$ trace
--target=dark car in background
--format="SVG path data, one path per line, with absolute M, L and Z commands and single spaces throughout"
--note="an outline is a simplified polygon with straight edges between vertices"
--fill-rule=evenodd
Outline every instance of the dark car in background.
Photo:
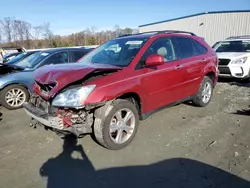
M 89 48 L 87 49 L 83 48 L 55 48 L 53 49 L 45 50 L 38 52 L 32 54 L 18 62 L 14 63 L 8 63 L 0 65 L 0 102 L 2 106 L 6 108 L 11 110 L 21 108 L 24 102 L 28 101 L 33 88 L 32 87 L 34 82 L 33 75 L 34 70 L 45 65 L 56 64 L 60 64 L 67 63 L 76 62 L 86 54 L 93 49 Z

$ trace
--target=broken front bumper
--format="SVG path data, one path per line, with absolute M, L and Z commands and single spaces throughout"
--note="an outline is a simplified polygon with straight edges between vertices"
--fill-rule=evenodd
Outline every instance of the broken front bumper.
M 42 124 L 46 126 L 60 130 L 62 130 L 65 128 L 62 125 L 62 120 L 60 118 L 56 117 L 48 116 L 50 115 L 46 112 L 41 110 L 33 105 L 29 103 L 25 103 L 23 106 L 27 114 L 27 115 L 36 120 Z
M 51 129 L 51 130 L 55 132 L 59 132 L 63 134 L 71 133 L 78 137 L 79 136 L 83 134 L 90 133 L 92 132 L 93 116 L 93 114 L 89 114 L 85 111 L 81 111 L 80 113 L 82 119 L 83 117 L 83 121 L 79 123 L 75 122 L 70 125 L 65 126 L 65 121 L 64 123 L 63 117 L 58 116 L 53 116 L 47 112 L 38 108 L 31 103 L 25 103 L 23 106 L 28 116 L 29 116 L 44 126 Z M 79 114 L 72 114 L 72 118 L 76 117 L 75 116 L 79 117 Z

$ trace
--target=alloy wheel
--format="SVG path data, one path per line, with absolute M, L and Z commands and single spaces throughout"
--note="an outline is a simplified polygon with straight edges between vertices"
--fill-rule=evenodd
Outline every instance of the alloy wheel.
M 24 91 L 18 88 L 14 88 L 12 89 L 11 89 L 7 92 L 5 96 L 5 100 L 8 105 L 12 107 L 18 107 L 22 106 L 26 99 L 26 95 Z
M 115 142 L 117 144 L 122 144 L 129 140 L 129 138 L 133 135 L 135 128 L 136 119 L 134 113 L 129 109 L 125 108 L 117 111 L 111 119 L 110 126 L 110 136 L 114 143 Z
M 202 100 L 205 104 L 209 102 L 212 94 L 212 86 L 210 82 L 206 82 L 203 89 L 202 94 Z

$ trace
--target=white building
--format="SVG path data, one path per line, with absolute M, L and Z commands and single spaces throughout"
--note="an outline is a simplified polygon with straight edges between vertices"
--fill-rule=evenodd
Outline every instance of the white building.
M 250 35 L 250 10 L 243 10 L 241 11 L 220 11 L 206 12 L 187 16 L 168 20 L 147 24 L 139 26 L 139 32 L 157 31 L 164 30 L 176 30 L 189 31 L 194 33 L 199 36 L 204 37 L 208 44 L 213 45 L 215 42 L 226 39 L 228 37 L 233 36 L 246 35 Z

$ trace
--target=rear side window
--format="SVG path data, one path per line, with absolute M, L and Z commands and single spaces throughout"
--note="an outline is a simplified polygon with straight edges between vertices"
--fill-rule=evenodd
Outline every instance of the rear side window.
M 184 37 L 173 37 L 173 40 L 175 44 L 177 56 L 178 56 L 178 59 L 181 59 L 188 58 L 196 55 L 195 54 L 194 44 L 192 40 L 192 39 Z
M 72 54 L 72 61 L 75 62 L 76 62 L 85 55 L 86 55 L 87 51 L 73 51 Z
M 53 64 L 57 64 L 68 63 L 68 53 L 66 52 L 61 52 L 54 54 L 46 60 L 43 64 L 44 65 Z
M 192 39 L 194 45 L 195 55 L 202 55 L 206 53 L 207 53 L 207 47 L 206 49 L 203 45 L 196 41 Z

